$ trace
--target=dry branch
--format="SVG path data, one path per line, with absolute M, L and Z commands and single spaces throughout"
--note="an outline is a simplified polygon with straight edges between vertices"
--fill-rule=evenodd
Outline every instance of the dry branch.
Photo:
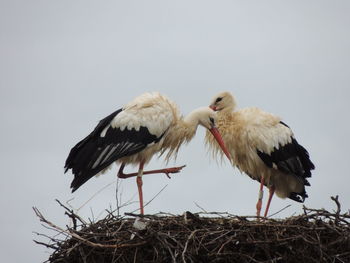
M 82 262 L 87 263 L 102 262 L 340 262 L 350 262 L 350 214 L 342 213 L 338 197 L 331 197 L 337 207 L 336 212 L 330 212 L 324 209 L 311 209 L 304 207 L 304 214 L 280 220 L 271 219 L 259 220 L 255 217 L 240 217 L 225 213 L 209 213 L 203 212 L 195 214 L 188 212 L 181 216 L 165 214 L 147 215 L 140 219 L 146 221 L 148 227 L 144 230 L 137 230 L 133 227 L 135 219 L 139 216 L 131 213 L 125 217 L 117 216 L 110 213 L 103 219 L 97 222 L 87 224 L 66 207 L 62 206 L 70 218 L 77 223 L 71 228 L 63 229 L 49 221 L 42 215 L 38 209 L 34 208 L 36 214 L 45 226 L 65 235 L 65 240 L 41 235 L 49 239 L 49 243 L 35 241 L 38 244 L 54 250 L 47 262 L 55 263 L 74 262 Z

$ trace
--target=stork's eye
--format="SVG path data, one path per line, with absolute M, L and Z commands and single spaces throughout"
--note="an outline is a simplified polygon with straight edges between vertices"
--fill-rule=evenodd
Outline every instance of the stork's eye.
M 217 103 L 221 101 L 222 99 L 222 97 L 220 97 L 216 99 L 215 103 Z
M 209 119 L 212 125 L 213 123 L 214 125 L 214 118 L 210 117 Z

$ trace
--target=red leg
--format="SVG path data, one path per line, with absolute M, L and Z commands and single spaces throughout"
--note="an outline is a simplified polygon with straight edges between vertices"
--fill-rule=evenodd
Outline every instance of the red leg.
M 143 175 L 146 174 L 152 174 L 163 173 L 165 174 L 170 178 L 169 174 L 172 173 L 177 173 L 181 171 L 185 166 L 186 165 L 179 167 L 166 168 L 164 169 L 145 171 L 144 170 Z M 121 163 L 123 164 L 121 165 L 117 176 L 123 179 L 133 177 L 138 175 L 138 173 L 134 173 L 126 174 L 123 173 L 123 170 L 125 166 L 125 163 Z
M 123 179 L 132 177 L 137 176 L 136 180 L 138 188 L 140 207 L 140 213 L 144 215 L 143 199 L 142 184 L 143 186 L 142 177 L 144 174 L 148 174 L 165 173 L 169 178 L 169 173 L 177 173 L 181 171 L 181 169 L 185 167 L 186 166 L 168 168 L 156 170 L 147 171 L 143 171 L 144 163 L 145 162 L 140 162 L 139 169 L 138 173 L 136 173 L 124 174 L 123 171 L 125 167 L 125 163 L 122 163 L 119 170 L 117 175 L 118 177 Z
M 269 209 L 272 198 L 274 194 L 275 189 L 273 185 L 269 190 L 269 197 L 267 205 L 265 210 L 264 217 L 266 217 Z
M 259 192 L 258 201 L 256 205 L 257 212 L 257 216 L 260 217 L 260 214 L 262 206 L 263 192 L 264 181 L 264 177 L 261 177 L 260 186 Z
M 126 178 L 128 177 L 123 177 L 124 175 L 123 170 L 125 166 L 125 165 L 124 161 L 121 165 L 117 175 L 119 178 Z
M 144 214 L 143 197 L 142 186 L 143 184 L 142 179 L 144 163 L 145 162 L 141 162 L 139 166 L 139 169 L 138 174 L 136 179 L 139 195 L 140 210 L 140 214 L 142 215 Z

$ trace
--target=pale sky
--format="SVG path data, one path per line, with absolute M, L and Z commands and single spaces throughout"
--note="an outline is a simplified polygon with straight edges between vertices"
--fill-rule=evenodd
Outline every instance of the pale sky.
M 112 183 L 78 212 L 83 218 L 103 216 L 105 208 L 116 207 L 115 195 L 117 166 L 99 178 L 93 178 L 72 195 L 70 192 L 71 173 L 63 174 L 63 166 L 70 149 L 93 129 L 98 121 L 144 92 L 158 91 L 175 101 L 184 115 L 196 108 L 208 105 L 212 97 L 222 91 L 231 91 L 236 97 L 239 107 L 256 106 L 280 116 L 292 128 L 299 143 L 307 148 L 316 167 L 307 190 L 309 197 L 305 202 L 307 207 L 334 209 L 329 196 L 339 194 L 344 212 L 350 208 L 348 167 L 350 143 L 347 137 L 350 133 L 349 117 L 350 81 L 350 1 L 220 1 L 190 0 L 168 1 L 143 1 L 1 0 L 0 8 L 0 101 L 2 182 L 0 186 L 0 202 L 2 213 L 0 218 L 1 234 L 0 249 L 2 262 L 43 262 L 52 251 L 34 244 L 32 239 L 37 239 L 33 231 L 48 234 L 54 234 L 42 227 L 31 209 L 35 205 L 50 220 L 63 227 L 68 223 L 68 219 L 54 200 L 65 202 L 73 198 L 70 204 L 77 209 L 102 188 Z M 168 212 L 181 215 L 186 210 L 200 212 L 195 203 L 209 211 L 218 211 L 241 215 L 254 215 L 259 184 L 231 167 L 225 161 L 222 166 L 211 160 L 204 145 L 204 129 L 199 126 L 196 138 L 182 148 L 176 161 L 170 162 L 168 166 L 187 164 L 186 168 L 170 180 L 163 175 L 145 175 L 144 180 L 144 198 L 147 203 L 166 185 L 166 189 L 144 209 L 146 213 Z M 302 205 L 289 199 L 284 200 L 274 197 L 269 211 L 273 213 L 290 204 L 292 206 L 276 216 L 281 218 L 301 213 Z M 131 199 L 136 202 L 121 211 L 128 212 L 138 208 L 136 180 L 130 179 L 122 182 L 122 197 L 124 201 Z M 155 157 L 145 169 L 163 168 L 166 164 Z M 127 167 L 126 172 L 136 171 L 134 167 Z

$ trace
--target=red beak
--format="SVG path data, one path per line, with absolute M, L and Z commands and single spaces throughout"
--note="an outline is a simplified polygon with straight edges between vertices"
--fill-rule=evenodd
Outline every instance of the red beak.
M 213 127 L 209 130 L 212 134 L 218 143 L 225 154 L 231 163 L 231 158 L 230 154 L 227 149 L 225 145 L 224 144 L 222 137 L 217 128 L 215 126 Z

